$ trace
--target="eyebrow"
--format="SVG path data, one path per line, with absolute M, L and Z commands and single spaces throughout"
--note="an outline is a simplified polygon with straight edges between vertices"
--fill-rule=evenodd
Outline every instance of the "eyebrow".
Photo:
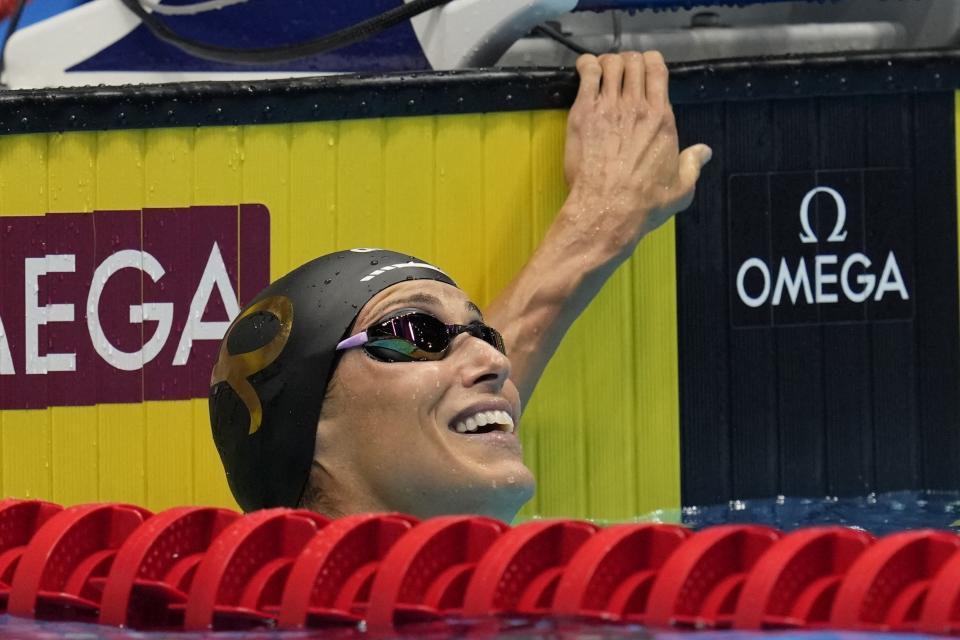
M 468 312 L 475 312 L 480 318 L 482 322 L 483 319 L 483 315 L 481 311 L 478 306 L 471 301 L 467 300 L 465 306 Z
M 393 300 L 389 301 L 389 306 L 399 306 L 415 304 L 419 304 L 430 305 L 438 308 L 442 308 L 442 303 L 438 297 L 425 293 L 415 293 L 397 300 Z M 481 311 L 477 305 L 468 299 L 465 303 L 465 307 L 467 311 L 478 315 L 481 321 L 484 319 Z M 382 311 L 376 315 L 382 315 Z

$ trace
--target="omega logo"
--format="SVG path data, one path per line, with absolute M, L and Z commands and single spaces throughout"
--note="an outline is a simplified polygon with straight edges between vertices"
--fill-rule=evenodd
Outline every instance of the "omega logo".
M 845 202 L 839 192 L 829 187 L 817 187 L 806 194 L 801 205 L 800 222 L 804 232 L 799 235 L 802 243 L 817 243 L 818 239 L 811 229 L 809 219 L 809 206 L 814 197 L 820 193 L 829 194 L 835 202 L 837 214 L 835 227 L 826 242 L 843 242 L 847 236 L 845 229 L 847 211 Z
M 902 300 L 909 300 L 910 296 L 894 251 L 887 252 L 879 277 L 872 270 L 874 263 L 865 253 L 857 251 L 844 256 L 834 252 L 816 255 L 811 266 L 805 257 L 801 257 L 793 270 L 785 258 L 781 258 L 775 272 L 765 261 L 758 257 L 747 258 L 740 266 L 736 278 L 737 293 L 743 304 L 753 308 L 761 307 L 769 301 L 772 306 L 788 304 L 830 304 L 839 302 L 841 296 L 854 303 L 863 303 L 871 299 L 878 302 L 888 295 L 897 295 Z M 831 187 L 820 186 L 809 191 L 802 200 L 799 213 L 801 232 L 798 239 L 805 244 L 816 244 L 821 242 L 810 225 L 809 210 L 813 199 L 820 194 L 829 195 L 835 206 L 836 218 L 832 231 L 824 242 L 828 244 L 843 243 L 846 239 L 847 206 L 841 194 Z M 752 271 L 760 277 L 750 277 L 750 287 L 747 281 Z

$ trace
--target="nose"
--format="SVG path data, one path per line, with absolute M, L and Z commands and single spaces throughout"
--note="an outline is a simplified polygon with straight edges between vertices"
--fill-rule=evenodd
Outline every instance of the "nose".
M 457 354 L 459 361 L 459 367 L 463 386 L 469 388 L 481 385 L 488 387 L 494 393 L 499 392 L 509 377 L 511 370 L 510 360 L 505 355 L 488 343 L 468 334 L 462 334 L 455 338 L 453 351 Z

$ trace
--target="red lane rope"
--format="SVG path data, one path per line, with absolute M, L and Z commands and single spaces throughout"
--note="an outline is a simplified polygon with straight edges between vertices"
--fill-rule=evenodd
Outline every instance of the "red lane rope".
M 906 531 L 878 538 L 859 530 L 842 527 L 815 527 L 788 533 L 760 525 L 725 525 L 694 533 L 677 525 L 637 524 L 601 528 L 576 520 L 535 521 L 513 527 L 483 516 L 450 516 L 421 521 L 401 514 L 365 514 L 331 520 L 304 510 L 274 509 L 244 515 L 218 508 L 179 507 L 156 514 L 132 505 L 94 504 L 67 508 L 41 501 L 0 500 L 0 613 L 45 620 L 95 622 L 143 630 L 215 630 L 349 627 L 364 623 L 371 632 L 443 632 L 453 619 L 468 619 L 495 632 L 502 620 L 551 618 L 684 629 L 835 629 L 960 634 L 960 535 L 934 530 Z

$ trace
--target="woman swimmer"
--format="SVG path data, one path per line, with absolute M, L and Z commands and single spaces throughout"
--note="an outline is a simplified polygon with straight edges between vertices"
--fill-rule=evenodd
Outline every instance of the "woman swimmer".
M 668 71 L 659 53 L 583 56 L 577 62 L 581 86 L 569 116 L 564 170 L 571 192 L 537 250 L 515 279 L 487 310 L 487 319 L 442 270 L 412 257 L 374 248 L 343 251 L 315 259 L 268 286 L 235 320 L 224 338 L 212 379 L 210 401 L 213 432 L 234 495 L 245 510 L 277 506 L 303 506 L 332 516 L 371 511 L 400 511 L 422 517 L 454 513 L 486 514 L 509 521 L 532 494 L 535 481 L 523 462 L 516 432 L 521 410 L 565 331 L 644 236 L 690 204 L 701 168 L 710 158 L 710 148 L 698 144 L 679 152 L 674 118 L 667 94 Z

